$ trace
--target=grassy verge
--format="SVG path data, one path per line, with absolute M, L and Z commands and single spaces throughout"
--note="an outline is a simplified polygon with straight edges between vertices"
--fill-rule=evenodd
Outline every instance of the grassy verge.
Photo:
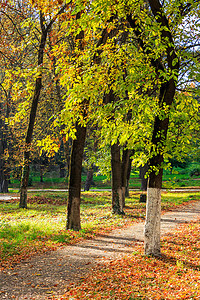
M 104 267 L 100 266 L 80 284 L 70 288 L 67 292 L 61 299 L 120 299 L 124 300 L 145 299 L 196 299 L 200 299 L 200 287 L 199 283 L 200 277 L 200 243 L 199 238 L 200 226 L 200 222 L 194 222 L 189 225 L 184 224 L 176 231 L 162 238 L 162 249 L 163 253 L 161 258 L 145 257 L 143 254 L 143 245 L 136 245 L 133 254 L 117 260 L 107 263 Z
M 175 168 L 171 174 L 168 170 L 164 171 L 163 178 L 163 188 L 174 188 L 183 187 L 200 186 L 200 178 L 197 176 L 191 177 L 190 172 L 190 168 L 184 169 L 179 168 Z M 31 173 L 30 177 L 31 185 L 30 187 L 37 188 L 50 188 L 48 189 L 55 188 L 53 189 L 60 188 L 67 188 L 68 184 L 66 178 L 59 178 L 59 174 L 55 174 L 54 172 L 50 172 L 45 174 L 44 179 L 43 177 L 44 182 L 40 182 L 40 178 L 39 174 L 35 174 Z M 95 176 L 95 174 L 93 178 L 94 184 L 92 188 L 102 189 L 111 188 L 111 184 L 110 180 L 108 180 L 106 176 L 101 175 Z M 138 190 L 141 186 L 141 181 L 139 178 L 139 172 L 134 170 L 131 174 L 130 182 L 129 186 L 133 189 L 137 188 Z M 12 188 L 19 188 L 20 184 L 20 181 L 14 178 L 10 178 L 12 183 L 9 186 Z M 82 188 L 86 180 L 86 175 L 82 173 Z
M 113 215 L 111 209 L 111 192 L 86 192 L 82 193 L 81 213 L 82 230 L 79 232 L 75 232 L 65 229 L 66 221 L 66 203 L 67 193 L 63 192 L 45 193 L 38 192 L 29 195 L 29 202 L 27 210 L 18 208 L 18 201 L 13 200 L 11 203 L 0 203 L 0 265 L 4 267 L 21 260 L 35 253 L 47 251 L 49 249 L 54 249 L 58 246 L 65 244 L 74 243 L 81 239 L 90 237 L 96 234 L 106 232 L 114 228 L 125 226 L 144 219 L 145 217 L 145 204 L 139 202 L 139 193 L 131 193 L 131 197 L 126 201 L 125 216 L 121 216 Z M 162 211 L 170 210 L 189 201 L 200 199 L 199 193 L 164 193 L 162 196 Z

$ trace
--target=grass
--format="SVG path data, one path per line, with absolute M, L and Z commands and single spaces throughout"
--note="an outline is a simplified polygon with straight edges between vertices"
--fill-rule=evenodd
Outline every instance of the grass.
M 198 167 L 198 164 L 191 164 L 188 168 L 184 169 L 178 168 L 174 168 L 172 172 L 164 170 L 163 179 L 163 188 L 174 188 L 183 187 L 200 186 L 200 178 L 196 177 L 191 177 L 190 172 L 194 167 Z M 48 189 L 55 188 L 67 188 L 68 184 L 66 178 L 59 178 L 59 175 L 55 172 L 47 172 L 44 176 L 44 182 L 41 183 L 39 174 L 36 172 L 31 172 L 30 176 L 33 188 L 50 188 Z M 93 189 L 97 188 L 98 189 L 107 189 L 111 188 L 111 184 L 110 180 L 107 180 L 106 176 L 100 175 L 93 177 L 94 184 L 92 187 Z M 135 189 L 140 189 L 141 183 L 139 177 L 139 172 L 134 170 L 131 174 L 130 183 L 130 188 Z M 11 178 L 11 182 L 10 187 L 13 188 L 19 188 L 20 184 L 19 180 Z M 82 188 L 86 180 L 86 176 L 83 172 L 82 177 Z
M 162 256 L 159 258 L 147 257 L 143 255 L 143 245 L 137 243 L 134 247 L 134 252 L 130 255 L 109 262 L 96 268 L 90 275 L 83 279 L 81 284 L 77 284 L 73 287 L 69 287 L 67 292 L 60 299 L 112 299 L 132 300 L 137 299 L 163 300 L 178 299 L 182 300 L 189 299 L 200 299 L 200 288 L 199 284 L 200 274 L 200 243 L 199 241 L 200 221 L 182 225 L 175 231 L 162 238 Z
M 0 255 L 1 259 L 0 263 L 3 268 L 9 265 L 36 253 L 46 251 L 49 249 L 54 249 L 58 246 L 76 242 L 81 239 L 90 237 L 96 234 L 106 232 L 114 228 L 125 226 L 144 219 L 145 217 L 145 204 L 139 202 L 139 192 L 136 193 L 132 192 L 131 197 L 127 199 L 125 211 L 125 216 L 121 216 L 113 215 L 111 209 L 111 192 L 82 192 L 81 214 L 82 230 L 79 232 L 75 232 L 65 229 L 66 223 L 66 203 L 67 193 L 63 192 L 44 193 L 38 192 L 29 194 L 29 202 L 27 210 L 18 208 L 18 201 L 13 200 L 11 203 L 0 203 Z M 162 198 L 162 211 L 170 210 L 191 200 L 200 200 L 199 193 L 163 193 Z

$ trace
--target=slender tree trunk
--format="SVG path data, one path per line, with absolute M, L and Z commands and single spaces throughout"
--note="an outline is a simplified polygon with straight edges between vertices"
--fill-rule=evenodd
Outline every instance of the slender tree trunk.
M 68 201 L 67 224 L 67 229 L 72 229 L 77 231 L 81 229 L 80 214 L 80 206 L 81 184 L 81 178 L 82 164 L 84 147 L 85 143 L 86 133 L 86 127 L 81 126 L 80 124 L 76 123 L 76 140 L 73 141 L 72 147 L 70 167 L 70 172 Z
M 141 191 L 146 192 L 141 194 L 140 193 L 140 198 L 139 202 L 147 203 L 146 202 L 147 197 L 146 193 L 147 189 L 148 178 L 145 178 L 145 176 L 148 170 L 148 164 L 147 162 L 144 166 L 140 166 L 140 171 L 141 187 Z
M 20 192 L 20 202 L 19 207 L 22 208 L 27 208 L 27 190 L 29 174 L 29 167 L 30 151 L 30 147 L 32 142 L 32 138 L 35 121 L 38 103 L 39 101 L 40 94 L 42 87 L 42 73 L 43 61 L 44 51 L 46 43 L 47 37 L 48 32 L 58 16 L 59 15 L 65 10 L 66 6 L 66 4 L 64 4 L 60 10 L 54 18 L 52 18 L 48 25 L 46 24 L 45 23 L 45 18 L 42 12 L 40 10 L 40 18 L 41 36 L 39 48 L 38 53 L 38 58 L 37 63 L 39 75 L 36 79 L 34 93 L 32 102 L 28 128 L 27 131 L 25 141 L 25 147 L 23 158 L 23 164 L 21 181 Z
M 43 175 L 44 169 L 41 163 L 40 164 L 40 182 L 43 183 L 44 182 L 43 179 Z
M 0 120 L 0 193 L 7 193 L 8 191 L 8 180 L 7 171 L 5 166 L 5 162 L 3 156 L 4 156 L 4 152 L 7 147 L 7 142 L 4 137 L 3 128 L 3 123 L 1 119 Z
M 0 159 L 0 193 L 8 193 L 8 179 L 6 174 L 5 173 L 5 168 L 3 159 Z M 0 154 L 1 152 L 1 145 L 0 147 Z
M 123 210 L 122 197 L 122 185 L 121 166 L 120 151 L 120 147 L 118 143 L 116 143 L 111 146 L 111 159 L 112 179 L 112 207 L 113 213 L 120 214 L 124 214 Z
M 122 177 L 122 205 L 124 209 L 125 206 L 125 201 L 126 193 L 128 174 L 129 165 L 130 151 L 129 149 L 125 149 L 123 150 L 122 161 L 122 171 L 121 169 Z
M 81 229 L 80 213 L 81 181 L 82 164 L 84 148 L 86 136 L 86 128 L 77 122 L 76 123 L 76 140 L 73 141 L 72 147 L 70 164 L 69 181 L 68 205 L 67 218 L 67 229 L 72 229 L 77 231 Z M 83 41 L 84 37 L 84 32 L 82 29 L 75 37 L 76 46 L 80 51 L 84 51 L 84 45 Z M 87 118 L 87 112 L 86 108 L 89 104 L 89 100 L 83 100 L 82 104 L 83 110 L 83 118 Z M 80 19 L 81 15 L 81 11 L 76 14 L 76 20 Z M 82 64 L 78 65 L 81 69 Z
M 127 197 L 131 196 L 129 194 L 129 184 L 131 172 L 132 160 L 133 160 L 131 156 L 134 155 L 134 151 L 132 150 L 129 156 L 128 167 L 127 173 L 126 186 L 125 196 Z
M 22 175 L 21 179 L 20 194 L 20 202 L 19 207 L 22 208 L 27 208 L 27 190 L 29 175 L 29 167 L 30 151 L 30 147 L 32 142 L 32 138 L 34 126 L 36 115 L 40 94 L 42 87 L 42 70 L 40 74 L 36 79 L 34 95 L 32 100 L 31 109 L 28 127 L 25 140 L 25 148 L 23 160 Z M 47 28 L 44 28 L 44 18 L 41 12 L 40 15 L 40 21 L 42 32 L 39 49 L 38 56 L 38 67 L 41 68 L 43 63 L 43 57 L 47 36 L 47 32 L 48 32 Z
M 29 162 L 29 153 L 27 152 L 24 153 L 24 158 L 22 170 L 21 182 L 20 191 L 20 200 L 19 207 L 22 208 L 27 208 L 27 191 L 29 175 L 29 169 L 30 171 Z

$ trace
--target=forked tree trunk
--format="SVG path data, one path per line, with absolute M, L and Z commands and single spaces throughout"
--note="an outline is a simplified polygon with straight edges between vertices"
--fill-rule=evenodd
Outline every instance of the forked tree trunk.
M 120 147 L 118 143 L 116 143 L 111 146 L 111 160 L 112 180 L 112 207 L 113 213 L 118 214 L 124 214 L 123 210 L 122 197 L 122 185 L 121 166 L 120 151 Z
M 129 149 L 125 149 L 123 150 L 122 161 L 122 171 L 121 169 L 122 177 L 122 206 L 124 209 L 125 205 L 126 189 L 127 188 L 128 180 L 128 173 L 129 165 L 130 151 Z
M 69 182 L 68 206 L 67 217 L 67 229 L 72 229 L 77 231 L 81 229 L 80 214 L 80 208 L 81 186 L 81 178 L 82 164 L 84 147 L 85 143 L 86 133 L 86 127 L 81 126 L 80 124 L 76 123 L 76 140 L 73 141 L 72 147 L 70 167 Z

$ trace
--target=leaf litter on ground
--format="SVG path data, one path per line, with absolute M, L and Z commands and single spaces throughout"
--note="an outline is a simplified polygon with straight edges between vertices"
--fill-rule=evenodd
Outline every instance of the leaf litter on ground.
M 130 198 L 126 200 L 125 216 L 112 215 L 111 204 L 111 192 L 86 192 L 82 193 L 81 206 L 81 215 L 82 229 L 79 233 L 71 230 L 66 230 L 66 203 L 67 193 L 62 192 L 52 193 L 43 193 L 31 194 L 28 201 L 28 210 L 18 208 L 18 199 L 11 200 L 11 203 L 0 203 L 0 269 L 14 266 L 16 263 L 28 258 L 39 253 L 43 253 L 50 250 L 54 250 L 63 245 L 76 243 L 84 239 L 91 238 L 99 234 L 104 234 L 114 229 L 125 227 L 134 223 L 143 221 L 145 217 L 145 203 L 139 203 L 139 197 L 140 193 L 136 193 L 132 192 Z M 162 211 L 168 211 L 188 203 L 199 199 L 199 193 L 183 193 L 181 194 L 167 193 L 162 194 Z
M 126 300 L 145 299 L 152 300 L 157 299 L 162 300 L 183 299 L 193 299 L 200 300 L 200 295 L 200 220 L 188 224 L 182 224 L 178 229 L 162 238 L 162 255 L 158 258 L 143 256 L 143 245 L 139 244 L 135 246 L 133 254 L 105 263 L 103 267 L 100 265 L 88 276 L 84 278 L 81 284 L 77 284 L 72 287 L 61 297 L 56 299 L 71 299 L 75 300 L 82 299 L 107 299 Z

